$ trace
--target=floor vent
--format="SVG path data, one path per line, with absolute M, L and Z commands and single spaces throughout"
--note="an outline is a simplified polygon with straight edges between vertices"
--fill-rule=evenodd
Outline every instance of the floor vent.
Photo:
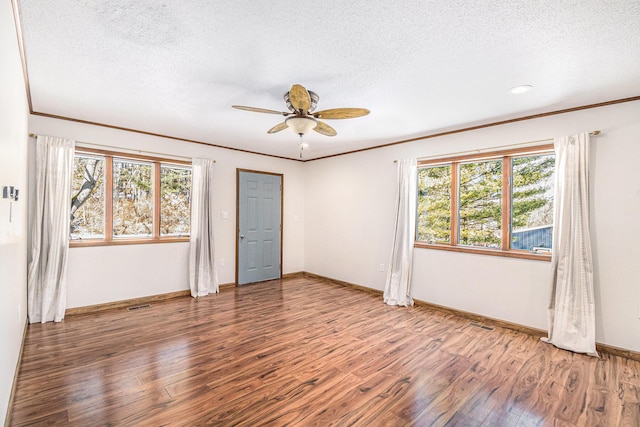
M 494 328 L 489 326 L 484 325 L 477 323 L 472 323 L 474 322 L 470 323 L 468 323 L 472 326 L 487 330 L 491 331 L 495 329 Z
M 127 311 L 134 311 L 147 308 L 151 308 L 151 305 L 149 304 L 145 304 L 136 306 L 129 307 L 128 306 Z

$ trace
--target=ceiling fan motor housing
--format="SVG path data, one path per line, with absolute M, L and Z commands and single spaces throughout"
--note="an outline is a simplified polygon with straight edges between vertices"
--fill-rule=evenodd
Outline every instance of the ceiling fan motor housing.
M 309 90 L 308 91 L 310 98 L 310 106 L 307 112 L 313 112 L 315 109 L 319 100 L 319 96 L 314 92 Z M 283 96 L 283 98 L 285 102 L 287 107 L 290 111 L 295 113 L 296 109 L 292 106 L 290 99 L 290 93 L 288 90 Z

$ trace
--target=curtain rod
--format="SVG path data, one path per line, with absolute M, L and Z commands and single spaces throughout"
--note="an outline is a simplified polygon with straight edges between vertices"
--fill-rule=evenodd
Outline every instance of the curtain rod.
M 100 147 L 112 150 L 116 150 L 124 152 L 128 152 L 130 154 L 137 154 L 144 155 L 159 156 L 170 159 L 181 160 L 187 160 L 191 161 L 193 159 L 190 157 L 182 156 L 156 152 L 140 150 L 124 148 L 115 147 L 107 145 L 88 142 L 82 141 L 76 141 L 76 143 L 87 148 L 96 147 Z M 37 134 L 29 133 L 29 137 L 37 137 Z M 213 160 L 214 164 L 217 161 Z
M 484 150 L 479 149 L 477 150 L 470 150 L 458 152 L 444 154 L 444 155 L 431 156 L 419 158 L 418 160 L 425 160 L 433 158 L 444 157 L 449 157 L 468 154 L 478 154 L 482 153 L 486 151 L 494 151 L 497 149 L 506 149 L 534 144 L 552 140 L 552 138 L 546 139 L 526 142 L 496 147 L 489 148 Z M 588 133 L 590 136 L 598 136 L 601 132 L 600 130 L 596 130 Z M 397 163 L 398 160 L 394 160 L 393 163 Z

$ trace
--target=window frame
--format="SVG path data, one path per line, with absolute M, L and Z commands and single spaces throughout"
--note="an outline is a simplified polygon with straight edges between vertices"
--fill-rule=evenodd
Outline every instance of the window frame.
M 551 253 L 535 253 L 525 250 L 510 249 L 511 231 L 512 192 L 511 185 L 512 159 L 518 157 L 551 154 L 555 154 L 553 143 L 545 144 L 514 149 L 499 150 L 473 154 L 453 156 L 424 160 L 419 160 L 417 166 L 418 170 L 425 167 L 447 165 L 451 165 L 451 202 L 450 239 L 449 243 L 430 243 L 417 240 L 418 217 L 416 215 L 416 239 L 414 243 L 415 248 L 433 249 L 457 252 L 546 261 L 551 261 Z M 464 163 L 502 159 L 501 230 L 501 248 L 485 248 L 458 244 L 459 238 L 459 198 L 460 194 L 459 181 L 460 165 Z
M 104 171 L 105 198 L 104 215 L 104 238 L 78 239 L 69 239 L 69 247 L 85 247 L 141 244 L 186 242 L 190 241 L 190 235 L 180 236 L 164 236 L 160 235 L 161 193 L 161 165 L 172 165 L 192 168 L 192 162 L 160 157 L 122 152 L 81 147 L 76 147 L 73 155 L 96 155 L 103 156 L 105 160 Z M 113 162 L 114 158 L 135 161 L 149 162 L 153 164 L 152 178 L 153 192 L 153 234 L 149 237 L 113 237 Z

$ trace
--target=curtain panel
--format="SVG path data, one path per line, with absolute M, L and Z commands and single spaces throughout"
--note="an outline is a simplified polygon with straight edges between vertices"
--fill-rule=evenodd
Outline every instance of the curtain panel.
M 207 295 L 211 292 L 217 293 L 219 289 L 217 274 L 215 266 L 214 247 L 214 212 L 213 177 L 215 160 L 193 158 L 192 170 L 191 215 L 189 270 L 189 278 L 192 297 L 198 297 Z
M 549 336 L 544 340 L 560 348 L 576 352 L 597 356 L 595 345 L 595 310 L 592 254 L 590 237 L 589 198 L 589 133 L 583 133 L 566 137 L 556 138 L 554 142 L 556 155 L 556 178 L 555 185 L 553 245 L 551 268 L 552 273 L 551 290 L 548 308 Z
M 417 202 L 417 162 L 415 158 L 397 161 L 397 170 L 398 188 L 396 200 L 396 213 L 392 251 L 383 296 L 383 302 L 389 305 L 412 306 L 414 302 L 410 294 L 410 286 L 412 267 L 412 262 L 415 239 L 416 206 Z
M 71 182 L 73 170 L 75 141 L 61 138 L 38 135 L 36 141 L 35 205 L 32 214 L 32 244 L 31 261 L 29 265 L 27 290 L 28 300 L 28 317 L 30 323 L 60 322 L 64 318 L 66 307 L 66 275 L 69 238 L 71 194 Z

